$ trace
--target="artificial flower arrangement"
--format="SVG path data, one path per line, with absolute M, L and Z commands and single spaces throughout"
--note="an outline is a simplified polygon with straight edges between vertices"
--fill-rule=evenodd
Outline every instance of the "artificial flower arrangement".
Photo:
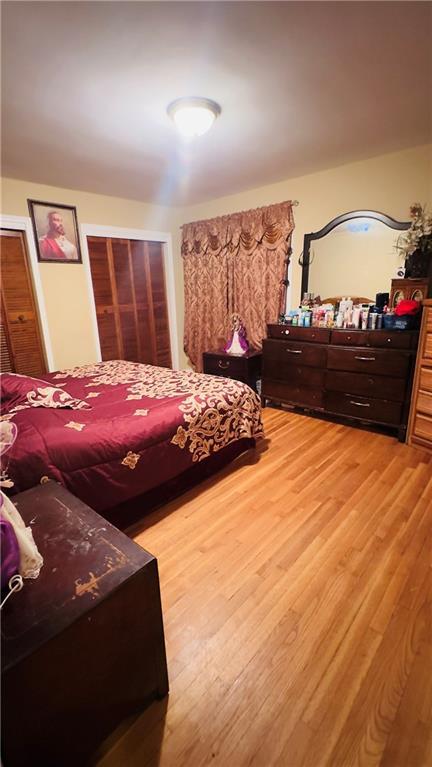
M 406 277 L 417 277 L 426 276 L 428 272 L 429 260 L 432 255 L 432 215 L 426 212 L 426 206 L 423 206 L 419 203 L 414 203 L 410 208 L 410 217 L 412 222 L 410 228 L 401 234 L 398 239 L 396 247 L 401 256 L 405 258 Z

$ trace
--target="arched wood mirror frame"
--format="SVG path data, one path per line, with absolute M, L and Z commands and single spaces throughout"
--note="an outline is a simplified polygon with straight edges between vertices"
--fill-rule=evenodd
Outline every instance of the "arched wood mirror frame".
M 309 271 L 309 267 L 310 263 L 309 259 L 311 242 L 322 238 L 331 232 L 334 228 L 343 223 L 354 219 L 367 217 L 377 220 L 393 229 L 402 231 L 410 228 L 411 222 L 404 222 L 398 221 L 383 213 L 371 210 L 354 210 L 338 216 L 329 222 L 317 232 L 305 233 L 304 238 L 302 258 L 299 262 L 302 266 L 302 272 L 301 293 L 300 300 L 302 300 L 304 293 L 308 293 Z

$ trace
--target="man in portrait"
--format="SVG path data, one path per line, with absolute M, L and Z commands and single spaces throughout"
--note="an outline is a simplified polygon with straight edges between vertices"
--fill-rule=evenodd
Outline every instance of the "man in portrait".
M 78 261 L 77 247 L 66 237 L 62 215 L 57 211 L 53 210 L 48 213 L 47 218 L 47 232 L 45 236 L 39 239 L 40 252 L 43 259 L 50 260 L 67 260 Z

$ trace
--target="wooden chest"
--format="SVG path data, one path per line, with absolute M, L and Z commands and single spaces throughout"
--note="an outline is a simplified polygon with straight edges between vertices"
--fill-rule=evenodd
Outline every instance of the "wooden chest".
M 276 401 L 356 419 L 368 423 L 389 426 L 397 430 L 399 438 L 404 442 L 408 417 L 413 367 L 415 359 L 418 336 L 417 331 L 396 331 L 378 330 L 370 331 L 291 327 L 283 325 L 268 325 L 268 337 L 263 343 L 262 399 L 264 406 L 267 400 Z
M 155 697 L 162 697 L 168 692 L 168 683 L 157 564 L 156 559 L 59 485 L 51 482 L 16 495 L 13 499 L 26 523 L 30 525 L 45 563 L 37 580 L 26 580 L 23 590 L 11 596 L 2 612 L 2 746 L 5 767 L 55 767 L 86 764 L 90 754 L 124 718 L 142 709 Z

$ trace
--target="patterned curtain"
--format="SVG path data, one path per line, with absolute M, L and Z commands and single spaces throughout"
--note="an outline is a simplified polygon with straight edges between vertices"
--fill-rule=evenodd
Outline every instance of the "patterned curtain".
M 196 370 L 202 370 L 202 353 L 206 350 L 221 348 L 228 338 L 231 327 L 231 315 L 235 312 L 240 314 L 245 324 L 250 345 L 259 349 L 266 334 L 266 324 L 276 321 L 285 304 L 286 287 L 285 278 L 290 253 L 291 237 L 294 226 L 292 202 L 288 201 L 278 204 L 203 221 L 186 224 L 182 228 L 182 255 L 184 262 L 185 302 L 185 326 L 184 349 Z

